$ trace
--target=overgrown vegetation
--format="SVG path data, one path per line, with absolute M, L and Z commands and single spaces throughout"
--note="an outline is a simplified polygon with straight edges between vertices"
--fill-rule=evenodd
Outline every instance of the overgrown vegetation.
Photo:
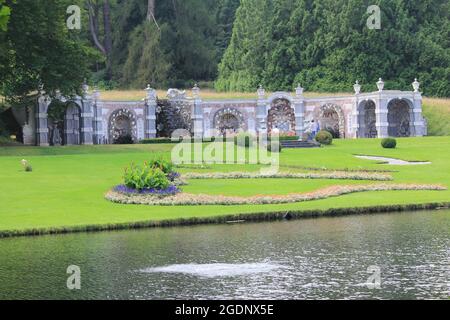
M 368 17 L 367 8 L 374 3 L 370 1 L 352 0 L 243 0 L 237 12 L 231 42 L 219 67 L 219 76 L 216 86 L 219 90 L 254 91 L 260 83 L 270 90 L 290 90 L 299 82 L 309 91 L 347 91 L 357 79 L 363 84 L 363 91 L 375 90 L 375 84 L 380 75 L 386 81 L 386 89 L 411 90 L 411 83 L 416 76 L 421 82 L 425 95 L 446 97 L 450 96 L 450 3 L 446 0 L 380 1 L 376 3 L 381 9 L 381 30 L 370 30 L 366 24 Z

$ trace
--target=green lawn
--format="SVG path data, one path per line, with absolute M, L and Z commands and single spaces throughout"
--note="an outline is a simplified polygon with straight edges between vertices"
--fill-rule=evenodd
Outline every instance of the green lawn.
M 51 148 L 25 147 L 10 147 L 0 148 L 0 231 L 67 227 L 197 217 L 205 217 L 243 213 L 358 207 L 399 204 L 441 202 L 450 202 L 450 191 L 407 191 L 359 193 L 321 200 L 292 204 L 266 205 L 176 207 L 161 207 L 113 204 L 104 199 L 104 195 L 111 187 L 120 183 L 124 167 L 131 162 L 142 162 L 158 153 L 168 156 L 173 145 L 137 145 L 133 146 L 82 146 Z M 281 170 L 296 170 L 305 171 L 305 167 L 336 169 L 384 169 L 393 170 L 394 183 L 439 183 L 450 187 L 450 136 L 400 139 L 396 150 L 381 149 L 380 140 L 336 140 L 333 146 L 318 149 L 284 150 L 281 155 Z M 236 195 L 281 194 L 310 191 L 337 184 L 374 183 L 369 181 L 323 180 L 244 179 L 240 180 L 191 180 L 184 190 L 193 193 Z M 377 155 L 409 160 L 432 161 L 432 165 L 418 166 L 388 166 L 355 158 L 355 154 Z M 259 166 L 221 165 L 194 169 L 199 172 L 256 170 Z M 23 172 L 19 161 L 24 158 L 30 161 L 34 170 L 30 173 Z M 181 168 L 182 173 L 190 169 Z

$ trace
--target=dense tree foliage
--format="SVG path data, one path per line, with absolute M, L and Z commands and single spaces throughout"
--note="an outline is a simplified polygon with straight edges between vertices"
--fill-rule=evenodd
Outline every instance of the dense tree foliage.
M 0 31 L 5 31 L 6 29 L 10 14 L 10 7 L 6 6 L 5 2 L 7 1 L 5 0 L 0 0 Z
M 356 78 L 365 85 L 363 89 L 373 90 L 378 77 L 384 77 L 387 89 L 411 89 L 410 84 L 416 76 L 423 84 L 424 92 L 429 95 L 450 96 L 450 6 L 448 0 L 384 0 L 372 1 L 350 0 L 242 0 L 236 16 L 231 42 L 219 67 L 219 78 L 216 84 L 217 88 L 223 90 L 254 90 L 260 82 L 269 90 L 284 89 L 291 89 L 296 83 L 300 83 L 309 90 L 324 91 L 349 91 Z M 367 22 L 368 16 L 367 7 L 375 3 L 381 8 L 381 29 L 368 29 Z
M 98 81 L 110 81 L 114 85 L 119 85 L 123 87 L 141 87 L 149 82 L 155 87 L 176 86 L 183 86 L 196 81 L 213 81 L 217 75 L 217 66 L 231 37 L 232 27 L 235 11 L 239 4 L 239 0 L 173 0 L 169 1 L 155 0 L 144 1 L 140 0 L 121 0 L 109 1 L 111 14 L 111 51 L 106 50 L 105 41 L 108 29 L 101 26 L 106 17 L 102 13 L 103 1 L 89 0 L 88 5 L 92 8 L 90 16 L 96 21 L 94 28 L 97 32 L 90 32 L 91 41 L 106 57 L 106 63 L 99 62 L 100 67 L 93 80 Z
M 64 95 L 69 96 L 79 93 L 83 81 L 90 73 L 90 63 L 95 55 L 93 50 L 81 41 L 77 32 L 69 30 L 66 25 L 66 9 L 72 1 L 64 0 L 23 0 L 19 1 L 5 1 L 12 10 L 7 31 L 0 34 L 0 94 L 5 96 L 7 100 L 15 104 L 26 103 L 42 84 L 49 95 L 55 95 L 58 89 Z

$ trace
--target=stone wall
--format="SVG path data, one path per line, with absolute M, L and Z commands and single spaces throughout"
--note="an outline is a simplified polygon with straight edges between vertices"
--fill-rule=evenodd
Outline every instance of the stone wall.
M 262 87 L 258 89 L 255 99 L 202 101 L 200 89 L 196 86 L 192 89 L 193 97 L 188 96 L 185 91 L 170 89 L 165 97 L 156 97 L 156 91 L 148 86 L 143 101 L 132 102 L 120 101 L 102 101 L 98 92 L 88 93 L 88 87 L 84 86 L 84 95 L 66 102 L 75 104 L 80 108 L 79 118 L 81 139 L 80 144 L 96 144 L 113 143 L 118 134 L 130 133 L 135 143 L 145 138 L 170 137 L 174 130 L 183 129 L 198 137 L 209 137 L 246 131 L 251 133 L 268 132 L 276 128 L 284 134 L 294 134 L 301 137 L 312 128 L 312 120 L 320 125 L 321 129 L 329 129 L 336 137 L 347 138 L 386 137 L 390 134 L 401 136 L 422 136 L 426 134 L 426 123 L 422 115 L 422 97 L 419 91 L 419 83 L 415 80 L 413 87 L 414 91 L 392 91 L 384 90 L 384 82 L 380 79 L 377 92 L 361 93 L 359 83 L 354 84 L 355 94 L 346 96 L 311 98 L 306 98 L 301 87 L 297 87 L 294 94 L 287 92 L 278 92 L 268 95 Z M 31 120 L 24 124 L 24 132 L 27 136 L 26 142 L 44 146 L 49 144 L 48 115 L 47 113 L 51 100 L 42 89 L 36 107 L 29 108 L 32 112 Z M 30 132 L 34 132 L 32 140 Z

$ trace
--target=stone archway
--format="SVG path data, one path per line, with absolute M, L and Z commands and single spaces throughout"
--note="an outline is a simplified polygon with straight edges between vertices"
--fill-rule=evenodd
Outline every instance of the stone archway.
M 81 145 L 81 108 L 76 104 L 72 102 L 68 102 L 65 114 L 64 121 L 64 139 L 66 145 Z
M 137 124 L 136 117 L 133 112 L 127 109 L 120 109 L 113 112 L 110 117 L 109 124 L 109 135 L 110 143 L 114 143 L 119 139 L 129 136 L 134 140 L 132 141 L 137 141 Z
M 328 103 L 319 108 L 316 112 L 315 117 L 319 122 L 321 130 L 326 130 L 330 132 L 336 138 L 345 138 L 345 118 L 344 113 L 341 107 L 334 104 Z
M 413 135 L 413 117 L 411 107 L 407 101 L 403 99 L 392 99 L 388 104 L 388 121 L 389 125 L 388 130 L 388 135 L 392 137 L 409 137 Z
M 55 99 L 49 105 L 47 109 L 48 118 L 47 123 L 49 136 L 48 140 L 50 146 L 69 145 L 81 145 L 81 109 L 79 105 L 72 101 L 68 101 L 68 102 Z
M 241 130 L 245 130 L 245 122 L 244 117 L 241 112 L 234 108 L 225 108 L 218 111 L 214 116 L 213 124 L 216 131 L 218 135 L 234 134 Z
M 375 102 L 371 100 L 367 100 L 360 103 L 358 107 L 358 113 L 359 111 L 358 119 L 358 123 L 359 127 L 358 136 L 360 138 L 378 138 L 378 133 L 376 125 L 376 107 Z
M 269 110 L 267 123 L 268 127 L 268 133 L 271 134 L 274 129 L 278 129 L 281 135 L 287 135 L 293 133 L 295 134 L 295 125 L 296 127 L 295 114 L 294 109 L 292 108 L 289 100 L 282 98 L 278 98 L 273 101 Z

